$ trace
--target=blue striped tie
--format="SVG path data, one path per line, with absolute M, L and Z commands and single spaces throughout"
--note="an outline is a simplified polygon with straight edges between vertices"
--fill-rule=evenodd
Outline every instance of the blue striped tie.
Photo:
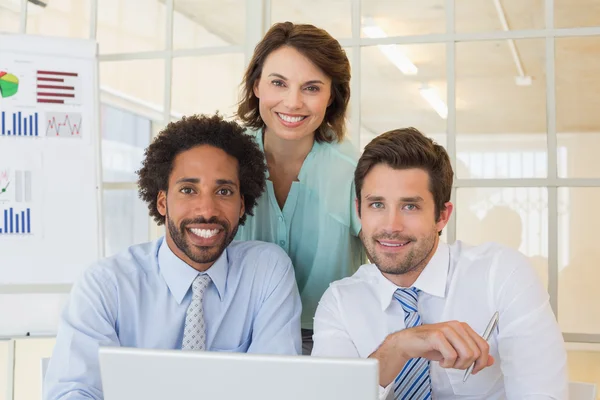
M 413 358 L 408 361 L 394 381 L 394 399 L 399 400 L 421 400 L 430 399 L 432 394 L 429 370 L 429 360 L 422 358 Z M 410 328 L 418 326 L 422 324 L 421 318 L 418 312 L 417 303 L 420 290 L 413 287 L 406 289 L 397 289 L 393 297 L 400 302 L 405 312 L 405 322 L 406 328 Z

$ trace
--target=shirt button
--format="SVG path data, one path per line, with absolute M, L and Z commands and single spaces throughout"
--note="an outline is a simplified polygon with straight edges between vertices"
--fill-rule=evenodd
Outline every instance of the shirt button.
M 278 219 L 279 221 L 283 221 L 283 217 L 281 216 L 279 216 Z
M 285 245 L 285 241 L 284 240 L 280 240 L 279 243 L 282 247 L 283 246 Z

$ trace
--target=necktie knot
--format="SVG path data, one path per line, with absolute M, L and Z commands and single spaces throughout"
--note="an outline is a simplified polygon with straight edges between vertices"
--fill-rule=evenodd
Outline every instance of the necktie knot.
M 410 314 L 415 313 L 418 311 L 417 303 L 420 290 L 414 287 L 408 288 L 400 288 L 395 291 L 394 296 L 400 303 L 406 314 Z
M 203 298 L 206 290 L 211 281 L 211 279 L 209 275 L 205 274 L 199 274 L 194 280 L 192 284 L 192 292 L 194 296 L 194 297 L 198 297 Z

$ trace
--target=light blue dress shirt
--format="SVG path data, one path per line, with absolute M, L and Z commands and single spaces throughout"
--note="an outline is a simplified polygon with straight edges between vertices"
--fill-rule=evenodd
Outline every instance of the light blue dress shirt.
M 191 284 L 199 273 L 175 255 L 162 238 L 154 242 L 133 246 L 120 255 L 102 260 L 87 270 L 73 288 L 60 322 L 55 348 L 46 374 L 44 386 L 44 399 L 99 399 L 103 398 L 98 360 L 99 346 L 117 346 L 162 349 L 181 349 L 186 312 L 192 298 Z M 300 321 L 301 305 L 291 261 L 284 251 L 271 243 L 234 241 L 207 272 L 212 281 L 204 298 L 205 319 L 207 326 L 206 348 L 211 351 L 296 355 L 301 353 Z
M 301 322 L 302 328 L 312 329 L 314 316 L 319 300 L 331 282 L 350 276 L 367 260 L 362 243 L 358 237 L 361 227 L 355 211 L 355 201 L 354 174 L 359 154 L 348 140 L 339 143 L 319 143 L 315 141 L 301 168 L 297 181 L 293 182 L 282 210 L 278 205 L 272 181 L 268 180 L 268 171 L 266 191 L 259 199 L 254 211 L 254 216 L 249 216 L 244 226 L 240 226 L 236 239 L 241 240 L 259 240 L 277 244 L 289 255 L 293 263 L 303 308 Z M 261 130 L 246 132 L 253 137 L 264 154 L 264 149 Z

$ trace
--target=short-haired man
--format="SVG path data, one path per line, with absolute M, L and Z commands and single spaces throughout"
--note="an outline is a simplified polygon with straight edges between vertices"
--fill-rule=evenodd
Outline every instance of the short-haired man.
M 358 212 L 362 226 L 361 238 L 373 264 L 363 266 L 351 277 L 333 283 L 322 298 L 316 313 L 313 356 L 372 357 L 379 361 L 381 398 L 421 400 L 426 399 L 567 399 L 566 353 L 561 333 L 548 301 L 548 296 L 526 258 L 516 251 L 493 243 L 472 247 L 458 241 L 451 245 L 440 242 L 439 235 L 449 220 L 453 207 L 450 201 L 453 173 L 447 152 L 414 128 L 386 132 L 366 146 L 355 173 Z M 498 324 L 487 342 L 481 336 L 495 312 L 500 314 Z M 464 382 L 465 370 L 474 363 L 473 374 Z
M 263 155 L 252 139 L 235 122 L 228 122 L 217 115 L 184 118 L 167 126 L 147 149 L 139 177 L 140 197 L 148 203 L 150 214 L 160 224 L 166 224 L 166 235 L 155 242 L 133 246 L 117 256 L 102 260 L 88 270 L 74 287 L 60 323 L 55 349 L 46 374 L 44 399 L 103 399 L 98 360 L 98 348 L 102 346 L 265 353 L 297 355 L 301 350 L 300 322 L 301 304 L 291 260 L 277 245 L 260 242 L 232 242 L 238 228 L 252 210 L 265 187 L 265 165 Z

